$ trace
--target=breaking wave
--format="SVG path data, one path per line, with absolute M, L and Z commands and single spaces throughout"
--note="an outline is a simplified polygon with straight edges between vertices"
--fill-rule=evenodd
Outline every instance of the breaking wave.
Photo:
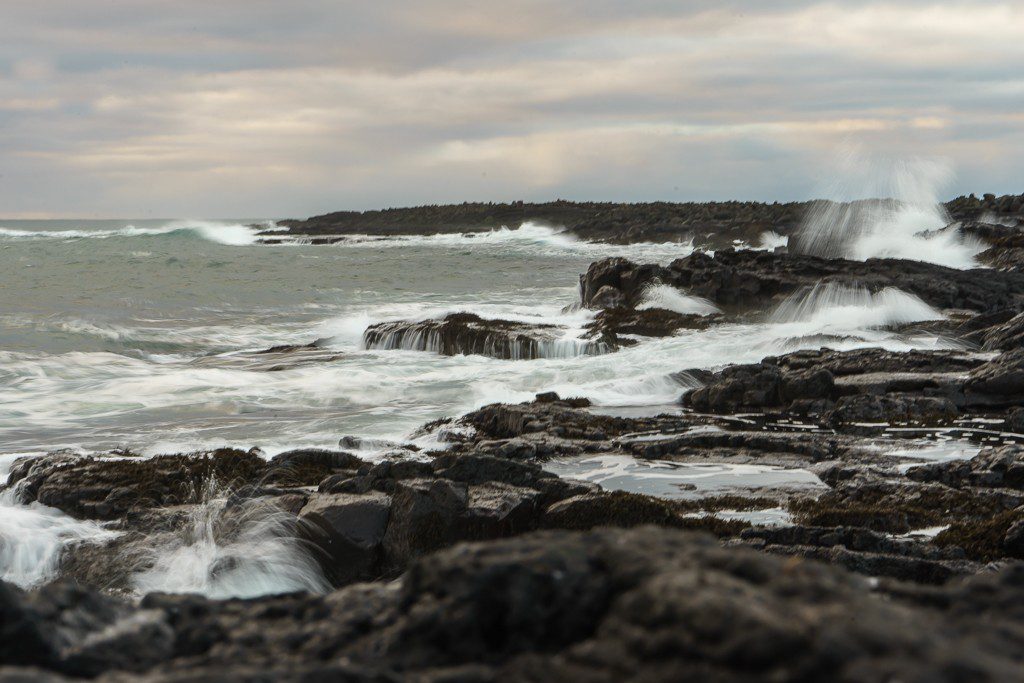
M 822 193 L 827 199 L 814 203 L 789 247 L 794 252 L 830 258 L 861 260 L 872 258 L 900 258 L 934 263 L 960 269 L 976 267 L 975 256 L 986 248 L 978 241 L 962 237 L 956 230 L 944 230 L 951 220 L 939 198 L 941 189 L 952 180 L 952 169 L 948 163 L 932 159 L 888 160 L 867 158 L 855 150 L 847 150 L 840 160 L 838 178 Z
M 295 534 L 294 518 L 269 503 L 256 500 L 232 507 L 223 497 L 211 497 L 192 511 L 188 524 L 168 538 L 148 539 L 145 562 L 149 567 L 133 576 L 132 585 L 140 595 L 152 592 L 199 593 L 214 599 L 245 598 L 299 591 L 324 592 L 330 587 L 316 562 L 302 547 Z
M 63 551 L 68 545 L 80 543 L 100 543 L 111 539 L 118 534 L 104 528 L 97 522 L 77 520 L 56 509 L 35 502 L 26 506 L 19 502 L 16 490 L 12 489 L 0 492 L 0 578 L 26 589 L 37 586 L 56 577 Z
M 660 284 L 647 287 L 643 294 L 641 303 L 635 308 L 642 310 L 657 308 L 669 310 L 682 314 L 708 315 L 721 312 L 719 308 L 712 302 L 703 298 L 687 295 L 676 288 L 669 285 Z
M 689 255 L 694 249 L 690 242 L 640 242 L 623 245 L 582 240 L 564 229 L 551 227 L 528 221 L 515 228 L 504 227 L 479 232 L 442 233 L 431 235 L 403 235 L 387 236 L 364 234 L 341 235 L 334 246 L 348 248 L 383 248 L 406 247 L 445 248 L 480 248 L 507 247 L 532 252 L 540 250 L 577 255 L 594 258 L 613 255 L 627 255 L 632 258 L 662 262 Z M 298 237 L 290 240 L 285 236 L 286 242 L 297 244 L 309 243 L 310 237 Z
M 197 236 L 208 241 L 229 246 L 243 246 L 255 244 L 257 240 L 257 229 L 246 225 L 205 221 L 174 221 L 163 226 L 155 227 L 139 227 L 128 225 L 120 228 L 104 229 L 36 230 L 0 227 L 0 240 L 63 240 L 120 238 L 166 236 Z
M 839 329 L 846 330 L 871 329 L 918 322 L 944 319 L 942 314 L 919 298 L 896 288 L 888 287 L 874 294 L 865 287 L 856 287 L 835 283 L 820 283 L 809 289 L 796 293 L 779 305 L 771 316 L 771 322 L 780 324 L 803 323 L 810 325 L 818 332 L 825 333 Z

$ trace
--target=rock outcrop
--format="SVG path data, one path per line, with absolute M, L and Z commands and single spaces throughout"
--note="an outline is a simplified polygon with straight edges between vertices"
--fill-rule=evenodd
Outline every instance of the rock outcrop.
M 499 542 L 460 546 L 418 559 L 399 583 L 359 584 L 325 596 L 291 595 L 252 601 L 215 602 L 194 596 L 152 595 L 137 606 L 62 586 L 27 595 L 0 584 L 0 607 L 4 616 L 4 678 L 144 674 L 149 680 L 338 679 L 362 681 L 441 680 L 505 681 L 648 680 L 948 680 L 951 672 L 963 672 L 975 680 L 1023 680 L 1017 654 L 1024 643 L 1021 610 L 1011 608 L 1023 598 L 1020 566 L 926 590 L 894 586 L 888 596 L 876 594 L 867 580 L 813 561 L 720 546 L 711 537 L 647 528 L 628 531 L 546 532 Z
M 864 262 L 780 253 L 725 249 L 710 256 L 700 251 L 665 266 L 639 265 L 621 257 L 595 262 L 581 278 L 581 293 L 583 306 L 595 307 L 596 295 L 607 287 L 602 296 L 607 299 L 617 295 L 627 304 L 635 304 L 649 285 L 658 282 L 676 287 L 693 295 L 706 298 L 728 310 L 762 310 L 799 291 L 826 282 L 866 288 L 873 292 L 889 287 L 895 287 L 941 309 L 963 309 L 984 313 L 1007 308 L 1019 310 L 1024 306 L 1024 274 L 985 269 L 959 270 L 924 262 L 889 259 L 870 259 Z

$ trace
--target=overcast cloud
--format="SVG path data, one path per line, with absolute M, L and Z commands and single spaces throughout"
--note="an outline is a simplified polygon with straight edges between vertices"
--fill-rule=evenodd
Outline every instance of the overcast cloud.
M 1024 5 L 1019 2 L 610 2 L 605 0 L 470 2 L 443 0 L 356 2 L 320 0 L 3 0 L 0 4 L 0 216 L 303 216 L 333 210 L 454 201 L 569 198 L 622 200 L 803 199 L 822 193 L 837 148 L 854 143 L 871 153 L 948 157 L 957 174 L 944 193 L 1024 191 Z

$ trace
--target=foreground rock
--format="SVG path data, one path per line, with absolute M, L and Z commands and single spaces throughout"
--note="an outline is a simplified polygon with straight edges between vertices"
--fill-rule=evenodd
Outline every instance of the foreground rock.
M 1017 655 L 1024 644 L 1024 614 L 1013 608 L 1024 596 L 1021 567 L 925 591 L 894 586 L 888 599 L 873 593 L 867 580 L 821 564 L 720 546 L 709 537 L 649 528 L 628 531 L 548 532 L 505 541 L 460 546 L 418 560 L 399 583 L 360 584 L 325 596 L 292 595 L 253 601 L 215 602 L 192 596 L 148 596 L 139 607 L 61 586 L 28 595 L 0 585 L 0 602 L 5 628 L 3 662 L 35 677 L 46 671 L 72 676 L 123 673 L 145 674 L 150 680 L 221 680 L 232 679 L 400 681 L 750 680 L 953 680 L 950 672 L 964 672 L 973 680 L 1023 680 Z

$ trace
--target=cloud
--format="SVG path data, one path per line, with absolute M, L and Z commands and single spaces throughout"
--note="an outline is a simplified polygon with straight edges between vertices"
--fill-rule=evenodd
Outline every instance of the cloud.
M 567 197 L 585 199 L 800 199 L 813 194 L 836 148 L 849 141 L 892 154 L 948 156 L 959 172 L 948 192 L 1014 191 L 1024 168 L 1021 121 L 1024 8 L 1010 3 L 856 2 L 702 2 L 522 1 L 488 5 L 452 0 L 370 3 L 323 0 L 165 3 L 112 0 L 101 2 L 5 0 L 0 10 L 0 214 L 273 216 L 304 215 L 335 209 L 463 200 Z

